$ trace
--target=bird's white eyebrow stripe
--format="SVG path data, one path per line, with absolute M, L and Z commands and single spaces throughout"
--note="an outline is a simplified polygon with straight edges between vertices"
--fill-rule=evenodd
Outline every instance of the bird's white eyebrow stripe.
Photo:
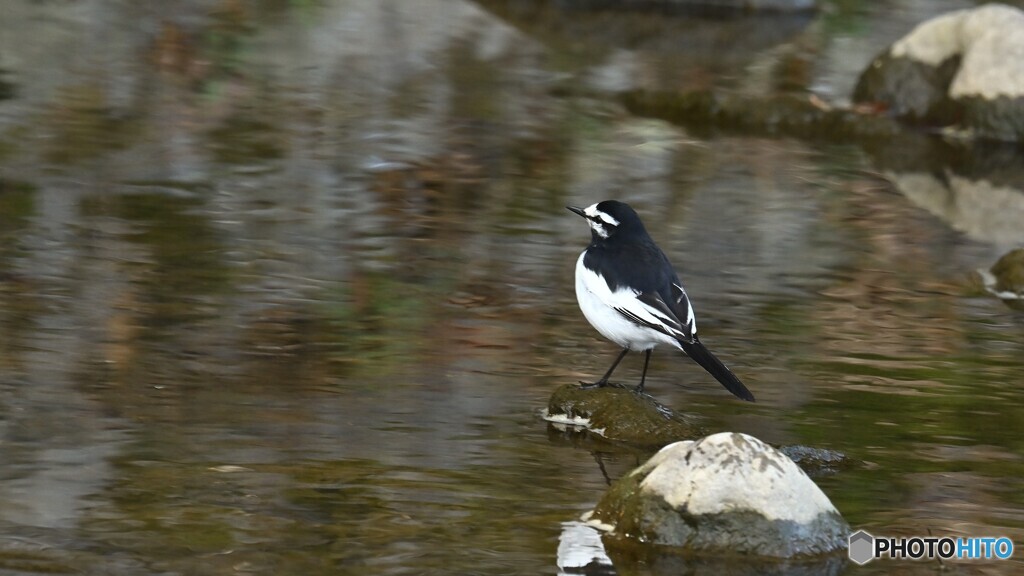
M 600 220 L 613 226 L 618 226 L 619 222 L 618 220 L 606 213 L 598 209 L 596 203 L 586 208 L 583 212 L 590 218 Z

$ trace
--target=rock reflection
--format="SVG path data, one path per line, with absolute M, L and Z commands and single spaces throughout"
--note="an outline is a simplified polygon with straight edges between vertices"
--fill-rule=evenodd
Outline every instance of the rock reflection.
M 604 549 L 603 543 L 601 539 L 601 532 L 583 522 L 575 521 L 563 523 L 559 541 L 557 556 L 557 565 L 559 569 L 559 575 L 582 574 L 588 576 L 613 576 L 617 574 L 611 561 Z
M 1024 244 L 1024 200 L 1024 173 L 1021 169 L 1019 147 L 993 143 L 970 145 L 948 143 L 934 139 L 920 139 L 871 150 L 879 169 L 912 201 L 974 240 L 992 245 L 995 250 L 1002 251 Z

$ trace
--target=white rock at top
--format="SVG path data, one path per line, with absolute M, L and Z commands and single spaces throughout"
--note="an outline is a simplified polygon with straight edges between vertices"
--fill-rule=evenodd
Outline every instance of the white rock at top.
M 937 66 L 947 59 L 962 52 L 964 48 L 961 31 L 963 18 L 971 10 L 956 10 L 930 19 L 918 25 L 908 34 L 892 45 L 891 52 L 893 57 L 903 57 L 922 62 L 933 66 Z
M 958 10 L 925 21 L 893 45 L 890 52 L 892 56 L 909 58 L 935 67 L 952 56 L 962 55 L 962 62 L 950 88 L 950 97 L 979 96 L 990 99 L 1000 96 L 1017 97 L 1024 96 L 1024 10 L 1001 4 L 988 4 L 974 9 Z
M 804 525 L 826 513 L 838 513 L 827 497 L 817 486 L 791 459 L 772 447 L 749 435 L 727 432 L 711 435 L 697 441 L 683 441 L 666 446 L 632 474 L 648 473 L 640 485 L 642 492 L 657 494 L 676 509 L 685 508 L 689 514 L 698 515 L 747 510 L 755 512 L 770 520 L 790 520 Z

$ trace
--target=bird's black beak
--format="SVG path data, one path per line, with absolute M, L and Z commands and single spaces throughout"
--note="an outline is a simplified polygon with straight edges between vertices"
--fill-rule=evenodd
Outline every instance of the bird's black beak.
M 566 206 L 567 209 L 582 217 L 586 218 L 586 215 L 583 209 L 578 207 L 572 206 Z

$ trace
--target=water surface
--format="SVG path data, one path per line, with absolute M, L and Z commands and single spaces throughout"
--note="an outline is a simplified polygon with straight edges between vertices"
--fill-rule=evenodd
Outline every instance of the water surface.
M 615 197 L 632 202 L 679 270 L 696 307 L 704 341 L 742 377 L 759 403 L 739 403 L 687 359 L 656 352 L 647 384 L 659 401 L 702 419 L 709 431 L 742 431 L 770 442 L 840 450 L 858 465 L 816 480 L 853 527 L 883 534 L 1024 536 L 1024 317 L 980 289 L 972 275 L 1024 240 L 1014 223 L 1024 196 L 1007 184 L 1020 158 L 1012 150 L 995 166 L 980 166 L 970 148 L 905 159 L 845 142 L 809 143 L 725 134 L 695 135 L 660 121 L 629 117 L 617 103 L 615 91 L 633 88 L 811 91 L 840 103 L 873 53 L 923 18 L 970 2 L 833 2 L 824 14 L 773 23 L 654 17 L 510 12 L 499 3 L 375 1 L 121 3 L 97 1 L 68 3 L 14 2 L 0 25 L 0 80 L 0 217 L 0 571 L 15 574 L 554 574 L 561 527 L 594 505 L 611 479 L 633 468 L 644 455 L 550 429 L 538 414 L 556 386 L 601 374 L 616 352 L 588 326 L 576 307 L 571 272 L 589 232 L 564 206 Z M 964 572 L 1015 573 L 1017 562 L 956 566 Z M 639 377 L 640 359 L 629 356 L 616 376 L 628 382 Z M 936 563 L 904 563 L 904 573 L 934 574 Z M 623 565 L 619 573 L 659 573 L 657 566 Z

